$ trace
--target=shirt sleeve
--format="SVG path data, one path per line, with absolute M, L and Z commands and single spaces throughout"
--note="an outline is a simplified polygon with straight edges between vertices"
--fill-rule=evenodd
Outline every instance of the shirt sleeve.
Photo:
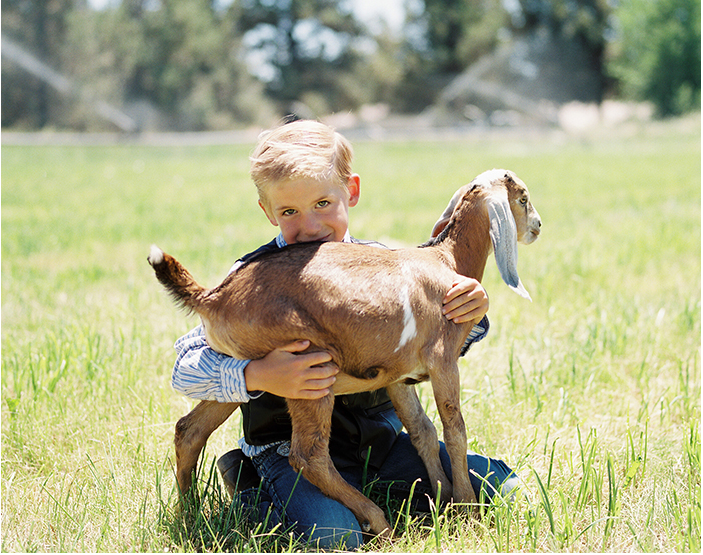
M 215 401 L 224 403 L 233 402 L 243 403 L 248 401 L 256 395 L 252 395 L 247 390 L 243 371 L 251 360 L 240 360 L 216 352 L 207 343 L 203 327 L 200 325 L 176 341 L 174 347 L 177 352 L 177 358 L 174 365 L 171 383 L 175 390 L 190 398 Z
M 490 324 L 487 315 L 485 315 L 480 322 L 474 325 L 463 345 L 460 356 L 464 356 L 473 344 L 483 340 L 486 336 L 490 328 Z

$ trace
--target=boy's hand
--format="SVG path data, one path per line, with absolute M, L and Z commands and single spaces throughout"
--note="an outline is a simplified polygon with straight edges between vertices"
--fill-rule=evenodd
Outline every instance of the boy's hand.
M 452 287 L 443 300 L 442 312 L 450 320 L 456 323 L 479 322 L 488 311 L 489 303 L 487 293 L 477 280 L 457 274 Z
M 324 351 L 301 354 L 296 354 L 308 348 L 310 342 L 306 340 L 296 342 L 274 350 L 261 359 L 251 361 L 244 370 L 247 391 L 265 391 L 281 397 L 297 399 L 317 399 L 326 396 L 336 380 L 335 375 L 340 371 L 331 361 L 331 356 Z

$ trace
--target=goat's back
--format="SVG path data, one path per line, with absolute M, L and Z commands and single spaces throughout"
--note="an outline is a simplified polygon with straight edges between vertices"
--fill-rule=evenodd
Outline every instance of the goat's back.
M 396 251 L 354 244 L 328 242 L 297 244 L 261 256 L 241 267 L 207 295 L 210 314 L 202 314 L 209 343 L 216 349 L 239 358 L 256 359 L 281 346 L 302 339 L 309 339 L 316 349 L 329 351 L 342 371 L 352 374 L 397 365 L 410 353 L 403 353 L 403 347 L 413 335 L 441 335 L 441 327 L 447 323 L 441 314 L 441 300 L 451 286 L 454 274 L 427 249 L 401 249 Z

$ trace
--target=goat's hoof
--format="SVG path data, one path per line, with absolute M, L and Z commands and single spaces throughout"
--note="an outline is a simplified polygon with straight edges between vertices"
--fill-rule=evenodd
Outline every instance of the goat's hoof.
M 370 522 L 366 521 L 360 524 L 363 533 L 369 536 L 374 536 L 383 539 L 389 540 L 393 538 L 393 531 L 387 523 L 381 524 L 380 523 L 376 526 L 373 526 Z

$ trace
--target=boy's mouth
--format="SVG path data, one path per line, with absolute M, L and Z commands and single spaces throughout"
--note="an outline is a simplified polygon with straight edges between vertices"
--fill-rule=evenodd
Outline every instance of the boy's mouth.
M 304 240 L 299 242 L 329 242 L 333 240 L 332 238 L 332 234 L 329 234 L 322 237 L 316 238 L 307 238 Z

